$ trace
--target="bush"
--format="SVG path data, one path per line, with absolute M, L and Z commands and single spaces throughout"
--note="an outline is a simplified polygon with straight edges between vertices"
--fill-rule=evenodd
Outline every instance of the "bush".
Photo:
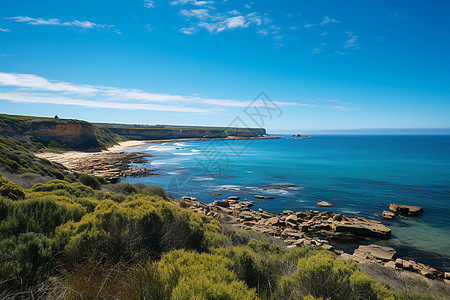
M 138 193 L 138 191 L 132 184 L 125 182 L 121 182 L 114 184 L 107 187 L 103 190 L 108 191 L 114 193 L 128 195 L 130 195 Z
M 158 186 L 150 185 L 143 189 L 141 192 L 143 195 L 156 196 L 158 196 L 166 200 L 169 200 L 169 198 L 166 192 L 162 187 Z
M 5 178 L 0 174 L 0 196 L 2 196 L 13 200 L 17 200 L 22 199 L 25 197 L 25 193 L 23 189 L 17 185 L 10 181 Z
M 69 221 L 78 221 L 86 213 L 86 209 L 78 204 L 73 204 L 70 198 L 51 195 L 41 199 L 28 199 L 21 201 L 12 201 L 4 199 L 0 199 L 0 214 L 1 218 L 0 225 L 0 237 L 8 237 L 28 232 L 40 233 L 48 235 L 52 235 L 57 227 Z
M 100 189 L 102 184 L 107 184 L 106 180 L 104 178 L 90 175 L 86 174 L 80 174 L 78 179 L 82 184 L 87 186 L 90 187 L 95 190 L 99 190 Z
M 87 214 L 78 222 L 68 222 L 60 227 L 58 233 L 61 239 L 70 239 L 66 248 L 71 257 L 80 258 L 86 255 L 97 257 L 103 256 L 115 262 L 122 260 L 131 260 L 140 257 L 158 257 L 162 252 L 180 248 L 204 250 L 208 247 L 205 237 L 205 230 L 210 230 L 215 226 L 207 226 L 213 221 L 209 218 L 204 217 L 187 210 L 182 210 L 173 204 L 163 200 L 158 197 L 136 196 L 121 204 L 108 200 L 101 201 L 92 213 Z
M 361 271 L 356 262 L 338 259 L 329 252 L 321 251 L 313 255 L 302 258 L 298 261 L 298 267 L 296 272 L 290 277 L 285 276 L 279 281 L 278 288 L 278 297 L 283 298 L 292 296 L 295 298 L 310 295 L 314 297 L 322 297 L 326 299 L 395 299 L 392 293 L 384 284 L 378 283 L 371 279 Z
M 5 239 L 0 240 L 0 253 L 3 253 L 0 257 L 0 278 L 4 279 L 8 279 L 8 284 L 9 288 L 19 288 L 28 287 L 43 281 L 48 277 L 52 267 L 51 253 L 53 241 L 41 234 L 28 232 Z
M 80 183 L 70 183 L 65 181 L 59 180 L 54 180 L 44 184 L 37 184 L 33 186 L 31 190 L 35 192 L 64 192 L 61 194 L 66 194 L 70 196 L 79 197 L 91 197 L 95 194 L 92 188 L 86 186 Z
M 163 255 L 160 262 L 158 264 L 158 268 L 167 294 L 171 295 L 171 299 L 257 299 L 255 290 L 247 288 L 244 282 L 238 280 L 233 271 L 233 261 L 218 255 L 204 253 L 188 252 L 184 250 L 176 250 Z

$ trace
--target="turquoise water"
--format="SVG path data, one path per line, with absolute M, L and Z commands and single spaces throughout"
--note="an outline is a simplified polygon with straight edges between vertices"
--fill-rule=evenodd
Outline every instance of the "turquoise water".
M 124 178 L 123 181 L 134 183 L 140 182 L 162 186 L 176 197 L 187 195 L 197 197 L 200 201 L 209 202 L 233 195 L 255 201 L 255 207 L 274 212 L 280 212 L 286 209 L 301 211 L 317 208 L 317 201 L 326 201 L 335 205 L 327 210 L 376 219 L 392 228 L 393 238 L 385 243 L 395 247 L 399 254 L 430 264 L 443 270 L 450 270 L 450 136 L 316 136 L 306 139 L 282 139 L 187 142 L 140 146 L 127 151 L 143 151 L 155 156 L 144 165 L 158 174 L 142 178 Z M 380 216 L 382 211 L 388 209 L 390 203 L 424 206 L 424 215 L 418 218 L 397 218 L 393 221 L 383 221 Z M 254 199 L 255 194 L 275 196 L 274 200 Z M 214 196 L 213 192 L 224 194 Z

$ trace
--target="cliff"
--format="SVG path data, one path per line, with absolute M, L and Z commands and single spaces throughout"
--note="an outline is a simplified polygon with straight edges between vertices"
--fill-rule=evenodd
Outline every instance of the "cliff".
M 154 125 L 156 126 L 144 125 L 102 124 L 92 124 L 84 121 L 67 119 L 6 115 L 0 114 L 0 134 L 8 138 L 31 145 L 27 148 L 39 148 L 47 147 L 82 150 L 93 150 L 107 147 L 127 139 L 142 140 L 156 140 L 190 138 L 227 138 L 231 137 L 244 138 L 260 137 L 266 135 L 266 130 L 263 128 L 236 128 L 214 127 L 182 126 Z
M 1 134 L 6 137 L 25 142 L 31 141 L 40 143 L 45 146 L 58 144 L 66 148 L 81 149 L 98 149 L 99 145 L 97 138 L 94 132 L 94 126 L 87 122 L 76 120 L 45 118 L 18 116 L 0 115 L 0 126 Z
M 240 137 L 258 137 L 266 135 L 266 130 L 262 128 L 250 128 L 246 129 L 236 128 L 232 128 L 212 129 L 197 127 L 192 128 L 172 129 L 170 127 L 164 128 L 136 128 L 114 127 L 107 127 L 109 130 L 116 134 L 124 136 L 129 139 L 140 140 L 159 140 L 168 139 L 191 138 L 217 138 Z

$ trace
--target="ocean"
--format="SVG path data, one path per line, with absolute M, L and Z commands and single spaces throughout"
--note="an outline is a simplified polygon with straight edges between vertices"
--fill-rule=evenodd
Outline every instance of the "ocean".
M 376 242 L 394 247 L 399 255 L 425 263 L 444 271 L 450 271 L 450 136 L 414 135 L 394 136 L 324 136 L 318 135 L 309 138 L 297 139 L 286 138 L 282 139 L 238 140 L 180 142 L 146 145 L 126 150 L 147 153 L 153 155 L 144 166 L 152 170 L 153 175 L 139 178 L 122 178 L 126 182 L 159 185 L 176 197 L 193 196 L 206 203 L 232 196 L 238 196 L 255 202 L 254 209 L 261 208 L 270 212 L 317 210 L 329 210 L 351 216 L 355 215 L 379 220 L 392 229 L 392 240 Z M 425 215 L 416 218 L 398 217 L 391 221 L 381 219 L 382 210 L 388 210 L 390 203 L 423 206 Z M 333 207 L 317 208 L 318 201 L 332 202 Z M 256 194 L 276 197 L 273 199 L 254 199 Z M 358 245 L 347 245 L 349 251 Z

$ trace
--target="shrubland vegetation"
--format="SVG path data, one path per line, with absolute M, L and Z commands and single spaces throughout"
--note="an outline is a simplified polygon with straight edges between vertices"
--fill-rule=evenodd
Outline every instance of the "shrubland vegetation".
M 331 252 L 305 247 L 299 247 L 288 251 L 269 240 L 263 234 L 247 231 L 237 231 L 223 227 L 211 218 L 183 208 L 158 187 L 122 183 L 116 187 L 103 185 L 99 191 L 81 183 L 58 180 L 37 184 L 27 190 L 0 176 L 0 294 L 0 298 L 87 299 L 410 299 L 391 290 L 387 285 L 376 282 L 360 271 L 356 263 L 339 259 Z

